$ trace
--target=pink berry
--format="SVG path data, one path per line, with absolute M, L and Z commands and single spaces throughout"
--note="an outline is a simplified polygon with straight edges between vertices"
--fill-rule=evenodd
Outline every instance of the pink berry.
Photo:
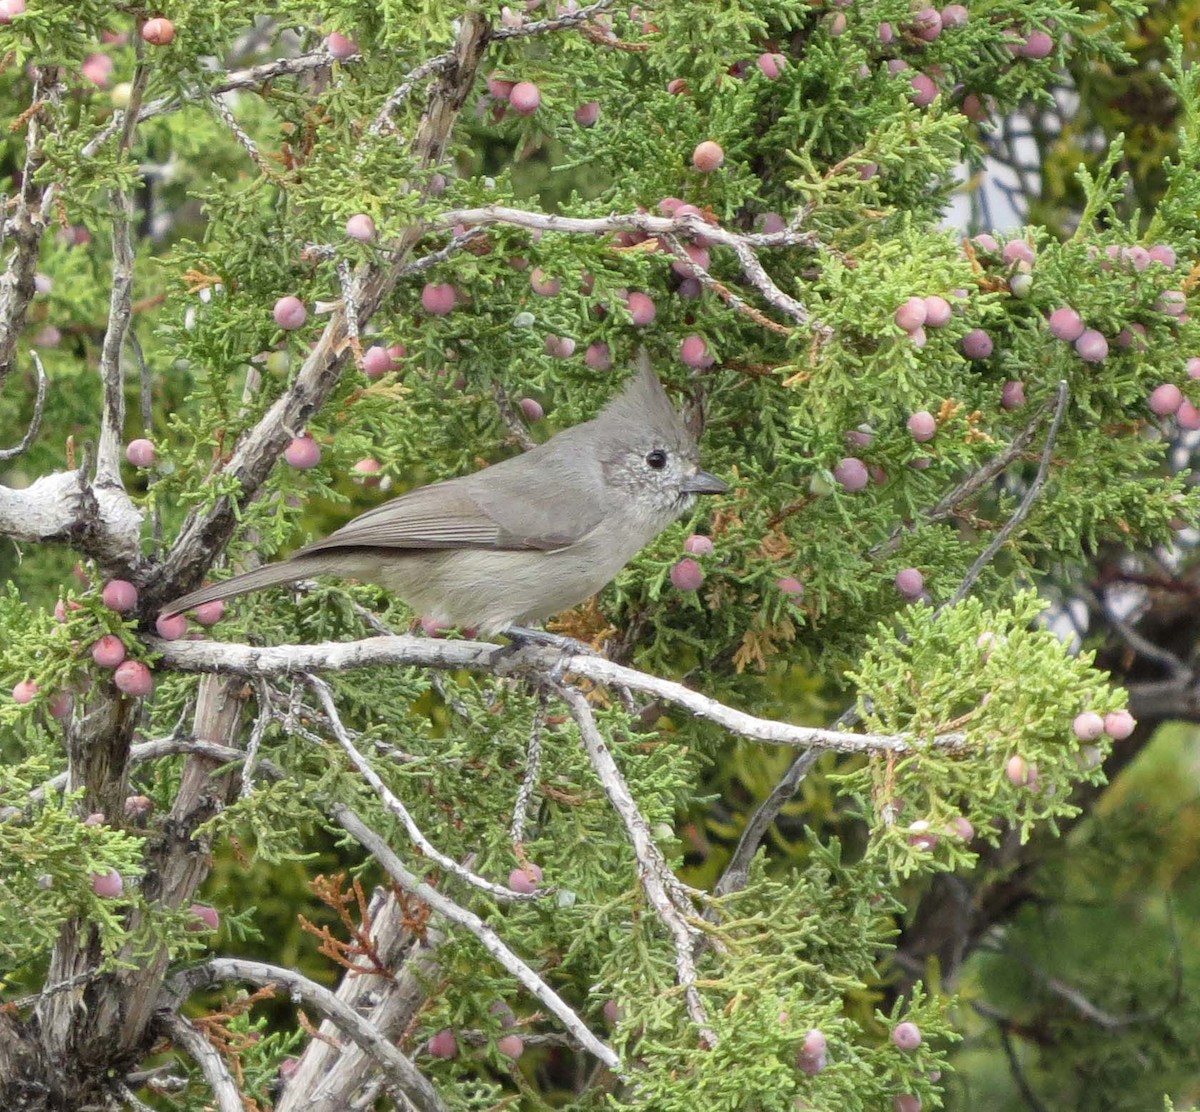
M 973 237 L 972 242 L 978 249 L 990 253 L 998 253 L 1000 249 L 999 244 L 995 237 L 988 233 L 981 233 Z
M 874 435 L 872 430 L 869 425 L 864 424 L 853 430 L 851 430 L 845 434 L 845 439 L 848 445 L 861 448 L 867 448 L 872 444 Z
M 1069 306 L 1063 306 L 1053 311 L 1048 318 L 1050 332 L 1055 338 L 1067 342 L 1073 342 L 1078 339 L 1085 329 L 1084 321 L 1078 312 Z
M 51 716 L 57 720 L 68 718 L 72 713 L 74 702 L 71 692 L 57 692 L 48 700 L 48 708 Z
M 282 330 L 295 330 L 301 328 L 306 322 L 308 313 L 304 303 L 294 296 L 288 295 L 278 299 L 273 310 L 273 315 L 276 323 Z
M 457 302 L 457 292 L 454 286 L 448 283 L 427 283 L 422 289 L 421 300 L 424 310 L 432 316 L 444 316 L 453 311 Z
M 542 268 L 535 268 L 530 274 L 530 285 L 534 293 L 543 297 L 553 297 L 558 295 L 561 289 L 561 280 L 549 277 Z
M 382 470 L 382 466 L 379 461 L 369 457 L 358 460 L 354 465 L 352 469 L 356 476 L 366 478 L 376 475 Z
M 966 25 L 969 20 L 969 11 L 964 5 L 952 4 L 942 8 L 940 15 L 943 29 L 956 29 Z
M 1167 383 L 1154 388 L 1149 397 L 1148 404 L 1152 412 L 1161 417 L 1169 416 L 1177 412 L 1184 400 L 1181 390 L 1173 384 Z
M 521 399 L 518 404 L 526 420 L 532 423 L 542 420 L 544 416 L 544 410 L 541 404 L 534 399 L 526 397 Z
M 530 863 L 525 867 L 518 867 L 512 870 L 508 877 L 508 886 L 512 891 L 524 894 L 529 894 L 535 891 L 540 885 L 543 879 L 543 871 L 537 864 Z
M 1124 350 L 1133 349 L 1140 351 L 1148 350 L 1147 330 L 1145 326 L 1139 322 L 1134 322 L 1119 332 L 1116 338 L 1117 346 Z
M 915 1050 L 922 1043 L 922 1034 L 919 1027 L 914 1023 L 906 1021 L 898 1024 L 892 1033 L 892 1041 L 899 1049 L 907 1051 Z
M 193 931 L 214 931 L 220 928 L 220 916 L 217 910 L 209 905 L 198 903 L 192 903 L 189 907 L 189 913 L 191 917 L 187 925 L 187 929 Z
M 120 638 L 112 634 L 101 636 L 94 644 L 91 651 L 95 663 L 102 667 L 109 668 L 116 668 L 125 658 L 126 652 L 125 647 Z
M 22 680 L 15 685 L 12 691 L 12 697 L 17 704 L 28 704 L 38 692 L 38 686 L 33 680 Z
M 579 106 L 574 113 L 574 120 L 581 126 L 587 128 L 593 127 L 597 121 L 600 111 L 600 105 L 598 101 L 589 101 Z
M 922 1108 L 922 1102 L 919 1096 L 912 1094 L 898 1094 L 893 1101 L 893 1112 L 921 1112 Z
M 657 313 L 656 305 L 650 296 L 641 292 L 631 292 L 627 299 L 627 304 L 633 324 L 640 327 L 649 325 L 655 320 Z
M 693 534 L 686 538 L 683 546 L 684 551 L 692 555 L 699 555 L 703 556 L 710 555 L 714 552 L 714 545 L 711 539 L 706 535 Z
M 670 570 L 670 581 L 677 590 L 688 592 L 698 590 L 704 580 L 704 573 L 702 568 L 695 560 L 688 558 L 680 559 Z
M 787 577 L 782 577 L 776 580 L 776 586 L 782 593 L 790 597 L 797 599 L 803 595 L 805 589 L 803 584 L 799 579 L 789 576 Z
M 915 440 L 919 442 L 926 442 L 933 439 L 937 431 L 937 421 L 928 411 L 918 411 L 910 416 L 907 422 L 907 428 Z
M 941 13 L 936 9 L 928 7 L 922 9 L 915 14 L 913 22 L 913 28 L 918 37 L 927 42 L 935 41 L 939 37 L 943 27 Z
M 369 378 L 379 378 L 395 369 L 395 363 L 389 349 L 381 345 L 373 345 L 363 353 L 363 371 Z
M 910 78 L 911 98 L 916 106 L 920 108 L 926 107 L 931 104 L 936 98 L 938 90 L 933 78 L 923 73 L 917 73 Z
M 428 1040 L 427 1049 L 430 1055 L 436 1058 L 448 1060 L 456 1057 L 458 1053 L 458 1045 L 454 1030 L 449 1027 L 440 1031 Z
M 621 1018 L 622 1014 L 622 1010 L 616 1000 L 610 999 L 605 1002 L 602 1011 L 605 1019 L 611 1024 L 615 1025 Z
M 1027 263 L 1032 265 L 1035 261 L 1036 256 L 1033 247 L 1024 240 L 1012 240 L 1005 244 L 1002 250 L 1002 258 L 1005 263 L 1011 265 L 1021 262 Z
M 26 0 L 0 0 L 0 25 L 6 25 L 10 23 L 14 17 L 23 13 L 26 9 Z
M 135 697 L 143 697 L 149 694 L 153 689 L 153 678 L 149 668 L 141 661 L 126 660 L 117 667 L 114 676 L 114 682 L 118 690 Z
M 907 332 L 913 332 L 925 323 L 927 316 L 927 307 L 924 298 L 914 296 L 909 298 L 895 311 L 894 318 L 896 324 L 903 330 Z
M 1006 409 L 1014 409 L 1023 407 L 1026 403 L 1024 384 L 1021 380 L 1009 380 L 1003 385 L 1001 399 L 1001 406 Z
M 1129 737 L 1135 728 L 1136 722 L 1128 710 L 1118 710 L 1106 714 L 1104 720 L 1104 732 L 1115 740 L 1123 740 Z
M 929 852 L 936 848 L 940 840 L 938 836 L 931 831 L 931 824 L 926 820 L 917 820 L 909 825 L 907 839 L 908 844 L 922 851 Z
M 1053 52 L 1055 44 L 1053 38 L 1044 31 L 1036 30 L 1030 32 L 1018 47 L 1019 54 L 1025 58 L 1037 60 L 1046 58 Z
M 783 217 L 779 213 L 773 212 L 767 212 L 760 217 L 760 232 L 764 234 L 777 234 L 786 230 L 787 224 Z
M 1171 270 L 1176 266 L 1177 259 L 1175 250 L 1171 246 L 1161 244 L 1152 246 L 1148 252 L 1149 259 L 1166 267 Z
M 757 60 L 758 69 L 770 80 L 774 80 L 778 78 L 786 63 L 785 57 L 778 53 L 762 53 Z
M 957 816 L 950 822 L 950 827 L 953 833 L 964 842 L 969 842 L 975 837 L 975 830 L 973 824 L 963 816 Z
M 714 357 L 709 351 L 706 341 L 701 337 L 695 334 L 689 334 L 682 342 L 680 348 L 680 358 L 685 365 L 694 369 L 704 369 L 714 365 Z
M 150 46 L 162 46 L 170 44 L 175 36 L 175 28 L 172 22 L 166 18 L 158 17 L 147 20 L 141 27 L 141 36 Z
M 576 350 L 576 342 L 573 338 L 556 336 L 548 333 L 544 343 L 544 348 L 547 354 L 555 358 L 570 358 Z
M 705 173 L 713 172 L 722 165 L 725 157 L 722 147 L 714 141 L 706 140 L 697 145 L 693 152 L 692 159 L 693 166 L 699 171 Z
M 1183 291 L 1170 289 L 1162 292 L 1155 302 L 1155 308 L 1159 311 L 1170 316 L 1179 317 L 1185 314 L 1187 310 L 1187 298 Z
M 1175 414 L 1176 421 L 1181 429 L 1192 431 L 1200 430 L 1200 408 L 1184 398 Z
M 109 84 L 114 65 L 112 59 L 105 54 L 93 53 L 86 57 L 80 68 L 81 75 L 100 88 L 107 88 Z
M 1200 357 L 1190 357 L 1185 364 L 1185 369 L 1189 378 L 1196 379 L 1200 379 Z
M 292 440 L 284 451 L 284 459 L 291 466 L 298 469 L 309 469 L 316 466 L 321 458 L 321 447 L 310 435 L 303 435 Z
M 523 1053 L 524 1047 L 523 1041 L 519 1036 L 513 1035 L 504 1036 L 497 1040 L 497 1050 L 503 1055 L 514 1060 L 520 1058 Z
M 1092 741 L 1099 737 L 1104 731 L 1104 720 L 1097 712 L 1085 711 L 1076 716 L 1073 722 L 1073 730 L 1077 738 L 1082 741 Z
M 939 328 L 949 323 L 952 316 L 952 307 L 946 299 L 938 295 L 929 295 L 924 298 L 925 312 L 924 326 L 934 328 Z
M 531 82 L 523 81 L 514 85 L 509 95 L 509 104 L 519 116 L 529 116 L 537 111 L 541 103 L 541 94 L 537 86 Z
M 977 328 L 970 331 L 962 338 L 961 349 L 964 355 L 970 360 L 980 360 L 988 358 L 992 353 L 994 346 L 992 339 L 986 331 Z
M 149 439 L 139 438 L 129 442 L 126 448 L 126 457 L 130 464 L 137 467 L 146 468 L 153 466 L 155 459 L 155 447 Z
M 351 216 L 346 220 L 345 231 L 347 237 L 363 242 L 370 242 L 374 240 L 376 235 L 376 228 L 373 219 L 367 214 L 359 213 Z
M 797 1068 L 806 1075 L 813 1076 L 820 1074 L 827 1067 L 827 1056 L 823 1054 L 813 1056 L 802 1053 L 797 1054 L 796 1063 Z
M 924 590 L 924 581 L 922 573 L 917 569 L 912 567 L 903 569 L 896 574 L 894 581 L 895 588 L 905 599 L 914 600 L 920 598 Z
M 210 627 L 218 623 L 224 615 L 225 604 L 224 600 L 216 600 L 198 605 L 194 610 L 194 617 L 197 623 L 205 627 Z
M 124 891 L 123 879 L 120 873 L 111 869 L 108 873 L 91 873 L 91 886 L 93 891 L 98 897 L 107 899 L 119 897 Z
M 357 43 L 347 36 L 339 32 L 333 32 L 325 39 L 325 44 L 330 54 L 335 60 L 344 61 L 361 52 Z
M 686 80 L 681 78 L 675 78 L 668 82 L 666 88 L 669 94 L 673 96 L 683 95 L 689 92 Z
M 590 369 L 598 371 L 606 371 L 612 368 L 612 358 L 608 344 L 601 342 L 590 344 L 585 353 L 585 363 Z
M 136 587 L 130 582 L 119 579 L 114 579 L 105 584 L 102 593 L 102 601 L 108 608 L 118 612 L 126 612 L 135 608 L 138 601 L 138 593 Z
M 863 461 L 856 457 L 845 457 L 834 469 L 833 474 L 836 481 L 849 493 L 859 492 L 865 488 L 869 481 L 869 472 Z
M 1014 755 L 1008 761 L 1005 769 L 1007 778 L 1014 786 L 1021 787 L 1029 786 L 1036 782 L 1036 767 L 1029 764 L 1021 755 Z
M 881 22 L 877 28 L 877 32 L 880 43 L 884 45 L 889 45 L 894 41 L 895 33 L 891 23 L 887 22 Z
M 516 83 L 502 77 L 497 73 L 493 72 L 487 79 L 487 88 L 489 95 L 499 100 L 507 101 Z
M 827 1038 L 819 1028 L 814 1028 L 807 1032 L 802 1045 L 802 1053 L 810 1057 L 817 1057 L 825 1055 L 827 1051 Z

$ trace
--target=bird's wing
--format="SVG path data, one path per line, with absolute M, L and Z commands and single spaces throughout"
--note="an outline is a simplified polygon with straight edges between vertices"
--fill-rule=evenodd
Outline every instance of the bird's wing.
M 357 517 L 327 537 L 300 549 L 296 557 L 347 548 L 363 548 L 431 551 L 462 548 L 554 550 L 568 546 L 596 525 L 599 515 L 582 514 L 566 530 L 539 507 L 539 482 L 519 495 L 509 489 L 489 494 L 487 488 L 466 482 L 471 476 L 450 480 L 415 489 Z

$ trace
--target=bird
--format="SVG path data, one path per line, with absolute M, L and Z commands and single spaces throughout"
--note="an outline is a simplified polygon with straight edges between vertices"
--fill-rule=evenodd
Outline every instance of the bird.
M 486 634 L 524 628 L 576 605 L 605 587 L 636 554 L 695 503 L 697 495 L 725 494 L 728 484 L 700 467 L 699 448 L 642 351 L 630 382 L 593 418 L 564 430 L 528 451 L 470 474 L 418 487 L 358 516 L 326 537 L 304 546 L 287 559 L 259 567 L 176 598 L 162 610 L 168 617 L 209 602 L 321 574 L 373 582 L 395 593 L 415 611 L 440 626 L 472 628 Z

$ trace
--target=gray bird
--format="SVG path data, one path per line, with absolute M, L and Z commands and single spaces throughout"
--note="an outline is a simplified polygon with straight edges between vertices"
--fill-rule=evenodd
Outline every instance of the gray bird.
M 471 474 L 417 488 L 359 516 L 324 539 L 305 546 L 288 559 L 241 574 L 176 599 L 163 610 L 167 615 L 262 588 L 324 574 L 375 582 L 394 592 L 417 612 L 441 623 L 490 633 L 543 620 L 588 598 L 609 583 L 629 560 L 694 503 L 695 495 L 725 493 L 727 484 L 699 468 L 699 449 L 642 353 L 635 377 L 594 419 L 566 429 L 534 449 Z

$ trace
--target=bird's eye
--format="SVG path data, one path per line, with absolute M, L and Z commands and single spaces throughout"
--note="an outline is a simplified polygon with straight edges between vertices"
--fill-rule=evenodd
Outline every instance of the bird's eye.
M 646 457 L 646 462 L 648 466 L 655 470 L 661 470 L 666 466 L 667 460 L 667 453 L 661 449 L 654 449 Z

